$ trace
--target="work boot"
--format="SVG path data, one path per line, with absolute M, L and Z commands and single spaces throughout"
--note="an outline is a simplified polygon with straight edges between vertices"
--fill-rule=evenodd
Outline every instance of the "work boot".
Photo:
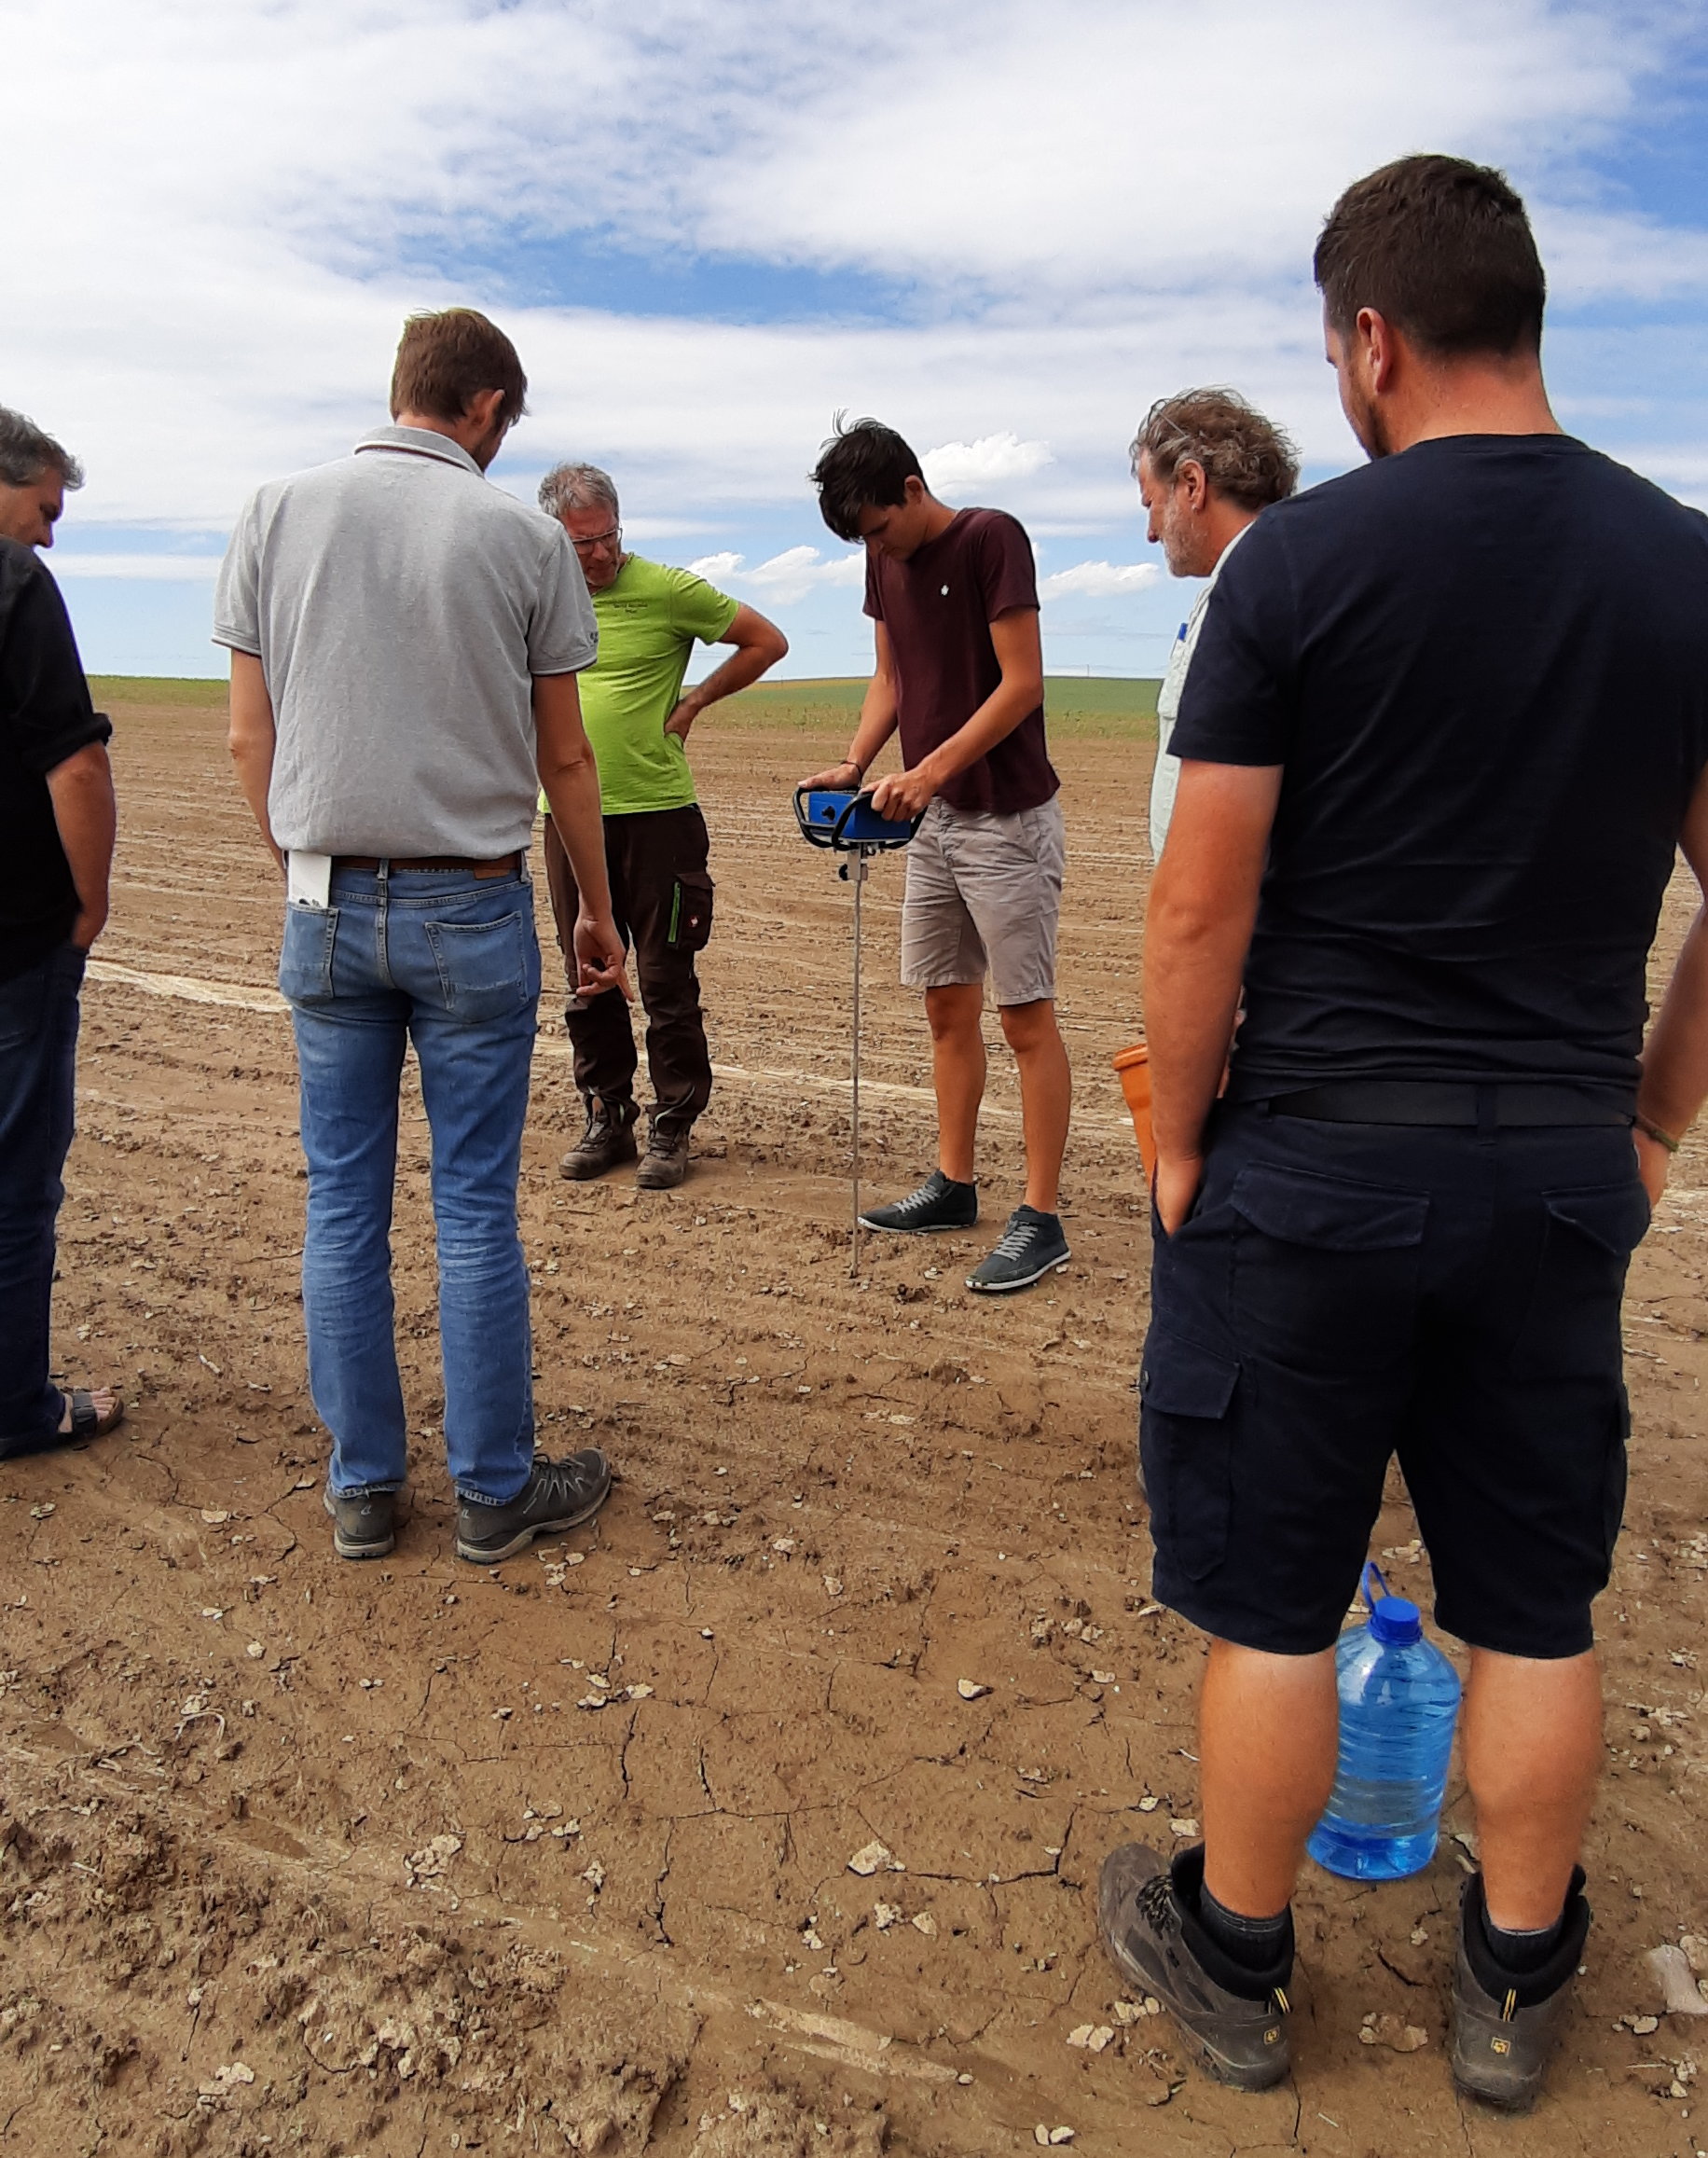
M 1145 1847 L 1131 1843 L 1113 1849 L 1104 1861 L 1099 1880 L 1098 1916 L 1105 1945 L 1119 1971 L 1132 1986 L 1159 1999 L 1194 2046 L 1201 2065 L 1214 2079 L 1243 2090 L 1258 2092 L 1284 2080 L 1290 2068 L 1286 1985 L 1290 1979 L 1293 1953 L 1290 1923 L 1284 1952 L 1270 1970 L 1254 1972 L 1236 1963 L 1208 1937 L 1196 1914 L 1205 1861 L 1201 1845 L 1168 1861 Z
M 560 1158 L 560 1174 L 572 1181 L 588 1181 L 603 1175 L 623 1163 L 635 1160 L 638 1152 L 634 1130 L 638 1111 L 633 1099 L 622 1098 L 610 1103 L 596 1095 L 585 1098 L 586 1127 L 580 1141 Z
M 1585 1874 L 1575 1868 L 1555 1944 L 1540 1969 L 1522 1974 L 1510 1971 L 1496 1960 L 1488 1936 L 1483 1878 L 1478 1872 L 1465 1883 L 1453 1987 L 1451 2067 L 1454 2083 L 1463 2091 L 1493 2106 L 1510 2111 L 1528 2110 L 1539 2093 L 1546 2065 L 1566 2013 L 1591 1916 L 1584 1893 Z
M 612 1471 L 600 1449 L 589 1447 L 557 1461 L 537 1455 L 528 1482 L 513 1501 L 497 1505 L 463 1498 L 459 1510 L 456 1546 L 459 1556 L 474 1563 L 495 1564 L 525 1549 L 540 1535 L 560 1533 L 589 1519 L 602 1506 L 611 1489 Z
M 650 1130 L 647 1148 L 637 1171 L 636 1183 L 640 1189 L 659 1190 L 676 1188 L 684 1181 L 689 1159 L 689 1131 L 662 1130 L 654 1122 Z
M 323 1506 L 332 1520 L 334 1547 L 338 1556 L 351 1560 L 365 1560 L 389 1555 L 394 1547 L 396 1493 L 391 1490 L 365 1491 L 341 1496 L 335 1493 L 329 1482 L 324 1487 Z

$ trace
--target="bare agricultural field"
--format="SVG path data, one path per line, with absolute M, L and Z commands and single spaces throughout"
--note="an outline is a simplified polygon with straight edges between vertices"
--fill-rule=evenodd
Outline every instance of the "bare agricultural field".
M 1050 1287 L 992 1309 L 960 1281 L 1016 1192 L 1017 1105 L 994 1055 L 984 1232 L 916 1245 L 872 1242 L 854 1279 L 846 1242 L 849 892 L 792 831 L 789 786 L 846 741 L 847 695 L 714 714 L 695 735 L 720 892 L 705 981 L 721 1079 L 689 1183 L 674 1195 L 564 1184 L 555 1164 L 578 1121 L 560 1025 L 547 1010 L 523 1185 L 545 1443 L 606 1445 L 624 1479 L 597 1525 L 486 1575 L 455 1560 L 441 1454 L 424 1120 L 407 1099 L 396 1234 L 398 1309 L 414 1430 L 411 1513 L 390 1562 L 337 1562 L 320 1503 L 325 1447 L 305 1392 L 296 1272 L 302 1198 L 288 1025 L 269 987 L 281 897 L 225 768 L 219 690 L 108 685 L 124 820 L 117 905 L 87 995 L 79 1127 L 63 1216 L 56 1358 L 66 1373 L 121 1384 L 135 1406 L 113 1441 L 1 1470 L 0 2141 L 32 2154 L 656 2152 L 670 2158 L 991 2158 L 1070 2128 L 1077 2151 L 1201 2158 L 1256 2151 L 1412 2158 L 1440 2152 L 1656 2158 L 1696 2151 L 1701 2022 L 1664 2017 L 1643 1952 L 1708 1926 L 1704 1856 L 1702 1328 L 1708 1158 L 1694 1145 L 1635 1268 L 1629 1313 L 1635 1426 L 1630 1524 L 1603 1617 L 1609 1669 L 1608 1764 L 1591 1854 L 1597 1920 L 1579 2007 L 1544 2105 L 1515 2123 L 1456 2104 L 1443 2060 L 1445 1991 L 1468 1817 L 1455 1785 L 1440 1855 L 1415 1881 L 1371 1890 L 1312 1873 L 1302 1893 L 1296 2081 L 1251 2100 L 1189 2075 L 1165 2024 L 1125 1998 L 1095 1937 L 1095 1866 L 1111 1841 L 1191 1834 L 1196 1638 L 1148 1598 L 1148 1542 L 1133 1480 L 1133 1374 L 1146 1313 L 1147 1236 L 1135 1152 L 1107 1057 L 1134 1034 L 1149 747 L 1141 710 L 1057 730 L 1071 837 L 1062 1001 L 1081 1092 L 1067 1197 L 1075 1261 Z M 868 889 L 868 1175 L 902 1189 L 929 1164 L 930 1116 L 921 1018 L 894 983 L 900 864 L 881 862 Z M 1411 1515 L 1397 1491 L 1377 1537 L 1406 1590 L 1427 1590 Z

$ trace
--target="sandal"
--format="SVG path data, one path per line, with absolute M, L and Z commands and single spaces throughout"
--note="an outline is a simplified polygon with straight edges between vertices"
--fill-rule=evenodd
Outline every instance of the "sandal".
M 68 1430 L 54 1434 L 60 1444 L 74 1444 L 103 1436 L 114 1429 L 123 1420 L 126 1409 L 122 1400 L 115 1398 L 111 1408 L 104 1412 L 97 1412 L 91 1390 L 75 1388 L 66 1396 L 70 1405 L 70 1421 Z

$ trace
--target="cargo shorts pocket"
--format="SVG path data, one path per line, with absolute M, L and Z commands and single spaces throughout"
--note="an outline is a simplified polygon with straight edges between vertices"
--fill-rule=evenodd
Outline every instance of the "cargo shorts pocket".
M 674 881 L 667 940 L 672 949 L 692 954 L 704 948 L 709 942 L 712 931 L 714 885 L 710 875 L 704 871 L 691 871 L 679 874 Z
M 1379 1370 L 1408 1351 L 1414 1335 L 1421 1252 L 1430 1207 L 1427 1195 L 1364 1185 L 1277 1165 L 1255 1163 L 1239 1171 L 1231 1198 L 1242 1224 L 1234 1241 L 1233 1302 L 1235 1333 L 1241 1348 L 1287 1368 L 1310 1375 Z
M 280 992 L 290 1003 L 310 1005 L 330 1001 L 333 995 L 333 965 L 339 910 L 287 903 L 277 980 Z
M 434 959 L 445 1008 L 458 1022 L 477 1023 L 507 1017 L 525 1007 L 539 991 L 539 959 L 532 921 L 518 912 L 487 922 L 426 921 L 422 926 Z
M 1160 1559 L 1189 1581 L 1201 1581 L 1219 1567 L 1227 1548 L 1232 1503 L 1233 1407 L 1239 1376 L 1238 1363 L 1189 1338 L 1152 1325 L 1146 1341 L 1140 1376 L 1141 1459 L 1153 1542 Z
M 1604 1376 L 1618 1384 L 1622 1366 L 1620 1308 L 1631 1253 L 1647 1232 L 1651 1214 L 1647 1197 L 1634 1171 L 1629 1180 L 1613 1184 L 1542 1193 L 1543 1221 L 1536 1276 L 1512 1357 L 1515 1373 L 1531 1377 L 1590 1378 Z

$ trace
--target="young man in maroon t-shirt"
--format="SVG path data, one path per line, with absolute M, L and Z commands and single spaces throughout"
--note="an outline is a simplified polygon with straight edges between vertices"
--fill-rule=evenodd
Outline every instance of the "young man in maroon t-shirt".
M 986 1070 L 981 1018 L 987 971 L 1020 1077 L 1026 1164 L 1026 1198 L 967 1285 L 985 1293 L 1026 1288 L 1070 1257 L 1056 1209 L 1070 1105 L 1070 1072 L 1054 1015 L 1054 960 L 1064 856 L 1063 818 L 1045 741 L 1038 594 L 1030 542 L 1016 519 L 990 508 L 952 509 L 930 495 L 916 455 L 895 431 L 868 419 L 839 429 L 812 475 L 827 526 L 867 548 L 866 613 L 875 619 L 875 666 L 847 759 L 806 782 L 822 787 L 856 785 L 898 728 L 905 768 L 875 782 L 874 806 L 897 821 L 925 813 L 908 854 L 902 920 L 902 982 L 925 990 L 939 1119 L 939 1167 L 916 1192 L 861 1216 L 866 1226 L 902 1234 L 966 1229 L 979 1218 L 973 1147 Z

